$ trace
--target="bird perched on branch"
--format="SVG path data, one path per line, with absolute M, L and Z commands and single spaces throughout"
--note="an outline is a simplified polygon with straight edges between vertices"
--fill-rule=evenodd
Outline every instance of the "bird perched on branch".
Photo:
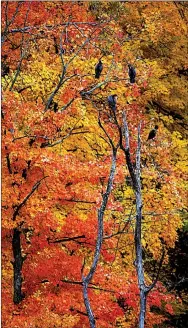
M 101 60 L 99 60 L 99 61 L 95 67 L 95 78 L 100 78 L 101 73 L 103 69 L 103 65 Z
M 134 67 L 130 64 L 128 64 L 129 71 L 128 72 L 130 80 L 130 83 L 135 83 L 136 73 L 136 71 Z
M 114 111 L 116 111 L 117 100 L 118 98 L 116 94 L 108 96 L 108 103 L 110 108 Z
M 147 141 L 155 138 L 158 128 L 158 125 L 155 125 L 155 128 L 150 131 L 148 137 Z

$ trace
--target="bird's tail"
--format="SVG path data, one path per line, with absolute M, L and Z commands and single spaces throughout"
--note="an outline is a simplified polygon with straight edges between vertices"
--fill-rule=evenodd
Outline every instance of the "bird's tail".
M 135 78 L 130 78 L 130 83 L 135 83 Z
M 100 73 L 98 72 L 95 73 L 95 78 L 99 78 L 100 77 Z

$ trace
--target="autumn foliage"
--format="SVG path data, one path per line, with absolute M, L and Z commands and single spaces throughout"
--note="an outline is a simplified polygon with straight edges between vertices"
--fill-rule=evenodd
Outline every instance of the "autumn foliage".
M 26 1 L 22 2 L 2 2 L 2 211 L 2 323 L 4 328 L 28 327 L 43 328 L 80 328 L 89 327 L 88 318 L 84 304 L 82 290 L 82 274 L 86 275 L 89 271 L 95 250 L 97 234 L 97 215 L 107 186 L 112 158 L 112 149 L 109 138 L 117 145 L 119 141 L 119 127 L 123 124 L 122 113 L 126 112 L 130 135 L 130 146 L 131 158 L 134 165 L 137 143 L 137 127 L 141 122 L 141 176 L 143 207 L 142 240 L 146 280 L 149 285 L 156 276 L 161 257 L 164 251 L 163 265 L 168 265 L 168 249 L 173 248 L 177 239 L 177 229 L 182 228 L 186 201 L 185 183 L 186 175 L 185 103 L 186 99 L 186 7 L 178 3 L 146 2 L 58 2 Z M 100 258 L 96 271 L 88 288 L 89 297 L 96 320 L 96 327 L 110 327 L 137 328 L 139 308 L 139 291 L 136 273 L 134 237 L 136 216 L 135 207 L 135 198 L 123 151 L 118 147 L 115 177 L 104 215 L 104 234 Z M 169 292 L 168 286 L 159 277 L 158 282 L 147 298 L 146 328 L 158 327 L 169 315 L 173 315 L 180 303 L 175 294 Z M 116 122 L 108 106 L 107 97 L 112 94 L 118 94 Z M 130 83 L 128 73 L 128 62 L 136 67 L 136 83 Z M 103 70 L 99 80 L 95 79 L 95 66 L 101 57 L 103 64 Z M 160 126 L 156 138 L 146 142 L 149 131 L 156 125 Z M 15 280 L 19 278 L 20 289 L 15 296 Z M 20 277 L 14 277 L 16 273 L 20 272 Z

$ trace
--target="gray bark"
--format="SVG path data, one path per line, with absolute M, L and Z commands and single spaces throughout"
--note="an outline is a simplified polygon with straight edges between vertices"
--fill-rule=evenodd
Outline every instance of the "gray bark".
M 140 305 L 139 324 L 139 328 L 144 328 L 145 321 L 146 307 L 146 297 L 147 293 L 146 292 L 147 290 L 145 285 L 144 274 L 143 264 L 142 249 L 141 233 L 142 225 L 142 197 L 141 192 L 140 171 L 140 159 L 141 147 L 140 130 L 141 126 L 139 124 L 138 131 L 138 142 L 136 158 L 136 170 L 135 174 L 136 182 L 135 188 L 136 204 L 136 214 L 137 212 L 135 227 L 135 239 L 136 259 L 136 263 L 138 282 L 139 287 L 140 291 Z
M 159 269 L 153 282 L 148 286 L 145 284 L 143 263 L 142 244 L 141 236 L 142 230 L 142 202 L 141 183 L 140 178 L 141 172 L 141 165 L 140 161 L 141 153 L 141 141 L 140 134 L 141 124 L 139 125 L 138 130 L 138 137 L 136 157 L 136 169 L 134 169 L 131 159 L 130 151 L 129 138 L 129 132 L 127 123 L 125 113 L 123 113 L 123 130 L 119 126 L 120 138 L 120 148 L 124 151 L 126 162 L 132 182 L 133 189 L 135 194 L 136 202 L 136 211 L 135 234 L 135 240 L 136 262 L 136 268 L 137 272 L 138 284 L 140 292 L 140 303 L 139 324 L 138 328 L 144 328 L 145 326 L 146 306 L 147 296 L 150 291 L 154 288 L 158 280 L 160 271 L 164 257 L 164 250 L 159 264 Z M 125 148 L 123 145 L 123 138 L 125 141 Z
M 102 202 L 100 207 L 98 211 L 98 229 L 97 238 L 94 256 L 92 264 L 88 274 L 86 276 L 82 275 L 83 289 L 83 293 L 84 301 L 89 320 L 89 323 L 91 328 L 95 328 L 96 327 L 95 322 L 95 318 L 93 312 L 91 308 L 90 301 L 88 295 L 88 286 L 91 281 L 96 270 L 100 255 L 103 239 L 103 219 L 108 200 L 112 187 L 116 169 L 116 162 L 117 148 L 113 147 L 112 162 L 107 186 L 105 194 L 103 196 Z
M 129 132 L 125 114 L 123 112 L 123 138 L 124 136 L 126 146 L 124 147 L 121 142 L 121 147 L 125 154 L 126 161 L 131 178 L 136 200 L 136 211 L 135 234 L 135 239 L 136 261 L 136 268 L 137 272 L 138 284 L 140 292 L 140 303 L 139 324 L 139 328 L 144 328 L 145 323 L 146 305 L 146 297 L 148 292 L 148 288 L 145 284 L 144 275 L 143 263 L 142 250 L 141 233 L 142 225 L 142 197 L 141 193 L 140 170 L 140 161 L 141 145 L 140 132 L 141 124 L 139 125 L 138 130 L 138 143 L 136 157 L 136 169 L 135 171 L 131 159 L 129 141 Z

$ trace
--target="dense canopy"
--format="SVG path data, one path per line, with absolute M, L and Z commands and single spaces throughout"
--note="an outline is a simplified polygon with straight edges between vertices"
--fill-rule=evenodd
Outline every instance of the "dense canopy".
M 187 231 L 185 215 L 186 207 L 186 139 L 187 65 L 186 40 L 187 2 L 97 2 L 25 1 L 5 2 L 1 4 L 2 18 L 2 184 L 2 324 L 4 328 L 30 327 L 39 328 L 87 328 L 91 323 L 87 305 L 89 300 L 97 328 L 111 327 L 132 328 L 138 327 L 141 291 L 139 277 L 137 244 L 138 204 L 135 176 L 140 179 L 140 194 L 142 198 L 140 231 L 142 254 L 140 259 L 143 266 L 145 284 L 153 286 L 147 296 L 145 328 L 176 327 L 178 315 L 186 316 L 186 270 L 179 267 L 184 267 Z M 109 104 L 109 95 L 117 95 L 114 111 Z M 136 72 L 136 78 L 130 78 L 130 64 Z M 157 132 L 152 138 L 148 138 L 149 133 L 158 125 Z M 100 59 L 103 67 L 97 67 Z M 182 253 L 182 263 L 178 260 Z M 87 294 L 82 291 L 85 285 Z M 141 141 L 139 154 L 139 136 Z

